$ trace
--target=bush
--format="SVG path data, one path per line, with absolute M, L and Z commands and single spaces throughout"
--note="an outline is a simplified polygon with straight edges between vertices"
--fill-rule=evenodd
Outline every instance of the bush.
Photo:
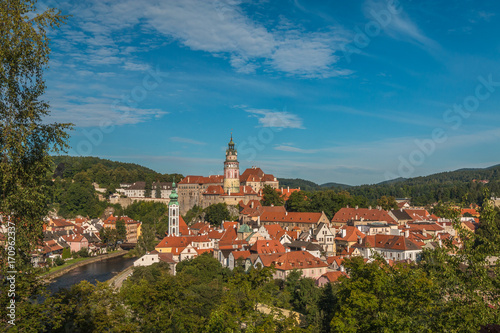
M 83 258 L 85 257 L 89 257 L 89 254 L 87 248 L 82 248 L 81 250 L 77 252 L 78 256 Z
M 54 261 L 55 265 L 60 266 L 64 264 L 65 262 L 61 257 L 57 257 Z
M 72 253 L 71 255 L 71 250 L 69 248 L 65 248 L 62 253 L 62 259 L 66 259 L 71 257 Z

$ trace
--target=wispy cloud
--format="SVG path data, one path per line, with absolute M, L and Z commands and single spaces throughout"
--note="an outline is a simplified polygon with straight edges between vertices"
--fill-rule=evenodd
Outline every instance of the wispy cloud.
M 258 118 L 259 123 L 261 127 L 285 128 L 289 128 L 304 129 L 302 119 L 296 115 L 285 111 L 280 112 L 266 109 L 247 109 L 246 112 L 250 113 L 252 117 Z
M 135 124 L 145 122 L 153 119 L 157 119 L 169 113 L 169 112 L 154 108 L 125 107 L 127 108 L 113 107 L 117 100 L 103 97 L 95 98 L 72 96 L 50 96 L 52 111 L 50 117 L 50 122 L 69 122 L 74 124 L 78 127 L 82 127 L 101 126 L 105 123 L 117 126 Z
M 190 144 L 199 145 L 206 145 L 206 142 L 197 141 L 189 138 L 175 137 L 171 137 L 170 140 L 174 142 L 186 143 Z
M 273 148 L 276 150 L 288 152 L 298 153 L 305 154 L 311 154 L 316 153 L 319 151 L 316 149 L 304 149 L 292 146 L 293 145 L 286 145 L 282 144 L 284 145 L 279 145 Z
M 397 2 L 367 0 L 365 4 L 365 12 L 367 17 L 372 20 L 375 20 L 373 13 L 380 13 L 383 11 L 389 15 L 388 23 L 382 27 L 386 34 L 392 38 L 416 44 L 430 52 L 439 49 L 440 45 L 432 39 L 426 36 L 405 11 L 401 4 Z

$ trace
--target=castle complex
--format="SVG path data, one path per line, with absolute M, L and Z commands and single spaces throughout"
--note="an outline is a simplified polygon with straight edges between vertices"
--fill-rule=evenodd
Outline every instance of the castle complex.
M 261 191 L 266 184 L 276 189 L 280 186 L 276 177 L 270 174 L 265 174 L 260 168 L 254 167 L 247 169 L 240 176 L 239 165 L 235 144 L 232 135 L 226 153 L 226 158 L 224 162 L 224 171 L 223 175 L 199 176 L 188 175 L 183 180 L 178 183 L 179 201 L 181 214 L 184 214 L 195 205 L 205 208 L 212 204 L 221 203 L 225 203 L 229 205 L 236 205 L 241 201 L 246 204 L 251 200 L 260 200 L 261 196 Z

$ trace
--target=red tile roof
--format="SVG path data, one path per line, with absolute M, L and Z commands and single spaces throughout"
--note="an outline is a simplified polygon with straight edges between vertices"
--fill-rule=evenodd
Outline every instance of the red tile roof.
M 431 231 L 435 232 L 439 231 L 443 231 L 444 229 L 443 227 L 436 223 L 408 223 L 408 225 L 410 229 L 410 231 L 416 231 L 423 232 L 424 228 L 425 230 L 426 231 Z
M 336 241 L 356 242 L 360 239 L 362 239 L 366 237 L 366 235 L 360 231 L 359 230 L 359 229 L 353 226 L 343 226 L 340 231 L 335 238 Z M 343 238 L 342 235 L 343 230 L 345 230 L 345 235 Z
M 363 219 L 369 221 L 385 221 L 394 224 L 396 221 L 389 215 L 387 211 L 379 209 L 359 208 L 341 208 L 334 216 L 331 222 L 336 223 L 346 223 L 353 220 L 359 220 Z
M 75 227 L 75 225 L 69 222 L 68 222 L 64 219 L 51 219 L 52 223 L 49 223 L 49 225 L 52 225 L 56 227 Z
M 191 244 L 193 238 L 191 237 L 179 236 L 165 236 L 155 248 L 184 248 L 190 244 Z
M 303 223 L 307 223 L 314 224 L 318 223 L 323 213 L 298 212 L 274 212 L 264 211 L 260 216 L 260 222 L 286 222 Z
M 274 261 L 276 269 L 281 270 L 306 269 L 328 267 L 328 265 L 319 259 L 308 252 L 304 251 L 293 251 L 284 254 Z
M 242 259 L 247 259 L 251 255 L 250 251 L 246 250 L 242 251 L 233 251 L 232 253 L 235 260 Z
M 202 176 L 198 176 L 188 175 L 182 180 L 177 184 L 216 184 L 223 183 L 224 177 L 225 176 L 219 175 L 213 175 L 206 177 Z
M 361 247 L 365 247 L 380 248 L 405 251 L 408 250 L 418 250 L 422 248 L 413 241 L 403 236 L 385 235 L 379 234 L 374 235 L 370 235 L 365 237 L 362 242 Z
M 338 280 L 341 276 L 345 276 L 348 277 L 346 273 L 338 271 L 331 271 L 326 273 L 321 276 L 322 277 L 326 278 L 329 282 L 334 283 L 332 282 L 337 282 Z
M 278 235 L 281 234 L 280 238 L 284 233 L 286 231 L 278 224 L 272 224 L 270 225 L 265 225 L 264 227 L 267 231 L 270 237 L 273 239 L 279 240 Z
M 250 249 L 251 252 L 260 254 L 263 253 L 285 253 L 285 247 L 277 240 L 257 240 L 254 244 Z
M 68 243 L 73 242 L 79 243 L 87 241 L 87 240 L 83 235 L 75 234 L 77 235 L 73 234 L 75 235 L 65 235 L 61 237 Z
M 224 194 L 224 190 L 222 186 L 218 185 L 211 185 L 207 187 L 207 189 L 202 193 L 205 195 L 219 195 Z
M 423 209 L 404 209 L 405 212 L 415 221 L 421 221 L 429 219 L 431 219 L 431 215 L 427 210 Z
M 286 202 L 288 200 L 291 194 L 295 192 L 299 192 L 301 190 L 299 189 L 292 189 L 288 188 L 286 189 L 282 188 L 280 189 L 276 189 L 276 191 L 280 193 Z

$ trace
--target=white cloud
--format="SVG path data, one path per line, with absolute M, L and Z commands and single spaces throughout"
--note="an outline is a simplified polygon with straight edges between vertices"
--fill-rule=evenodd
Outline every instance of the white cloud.
M 147 71 L 151 69 L 151 66 L 147 64 L 135 63 L 127 60 L 123 66 L 122 65 L 123 69 L 131 71 L 139 71 L 143 72 Z
M 245 111 L 249 113 L 254 117 L 257 117 L 260 125 L 263 127 L 284 128 L 291 128 L 304 129 L 302 119 L 296 115 L 285 111 L 280 112 L 264 109 L 249 109 Z
M 73 13 L 84 33 L 65 30 L 68 40 L 61 43 L 84 43 L 88 47 L 79 58 L 92 65 L 115 64 L 123 64 L 127 59 L 122 57 L 130 54 L 130 48 L 117 45 L 125 33 L 135 34 L 137 31 L 130 29 L 140 24 L 141 29 L 161 35 L 165 39 L 175 40 L 192 50 L 209 52 L 214 55 L 227 57 L 235 70 L 244 73 L 254 73 L 258 68 L 270 69 L 292 75 L 308 77 L 327 77 L 351 74 L 350 71 L 334 68 L 339 58 L 335 54 L 347 40 L 347 33 L 339 27 L 333 27 L 327 32 L 308 32 L 284 19 L 280 20 L 276 29 L 265 27 L 273 22 L 259 22 L 251 18 L 242 8 L 242 1 L 230 0 L 205 1 L 201 0 L 168 0 L 159 2 L 147 1 L 141 2 L 127 0 L 118 2 L 94 1 L 81 3 Z

